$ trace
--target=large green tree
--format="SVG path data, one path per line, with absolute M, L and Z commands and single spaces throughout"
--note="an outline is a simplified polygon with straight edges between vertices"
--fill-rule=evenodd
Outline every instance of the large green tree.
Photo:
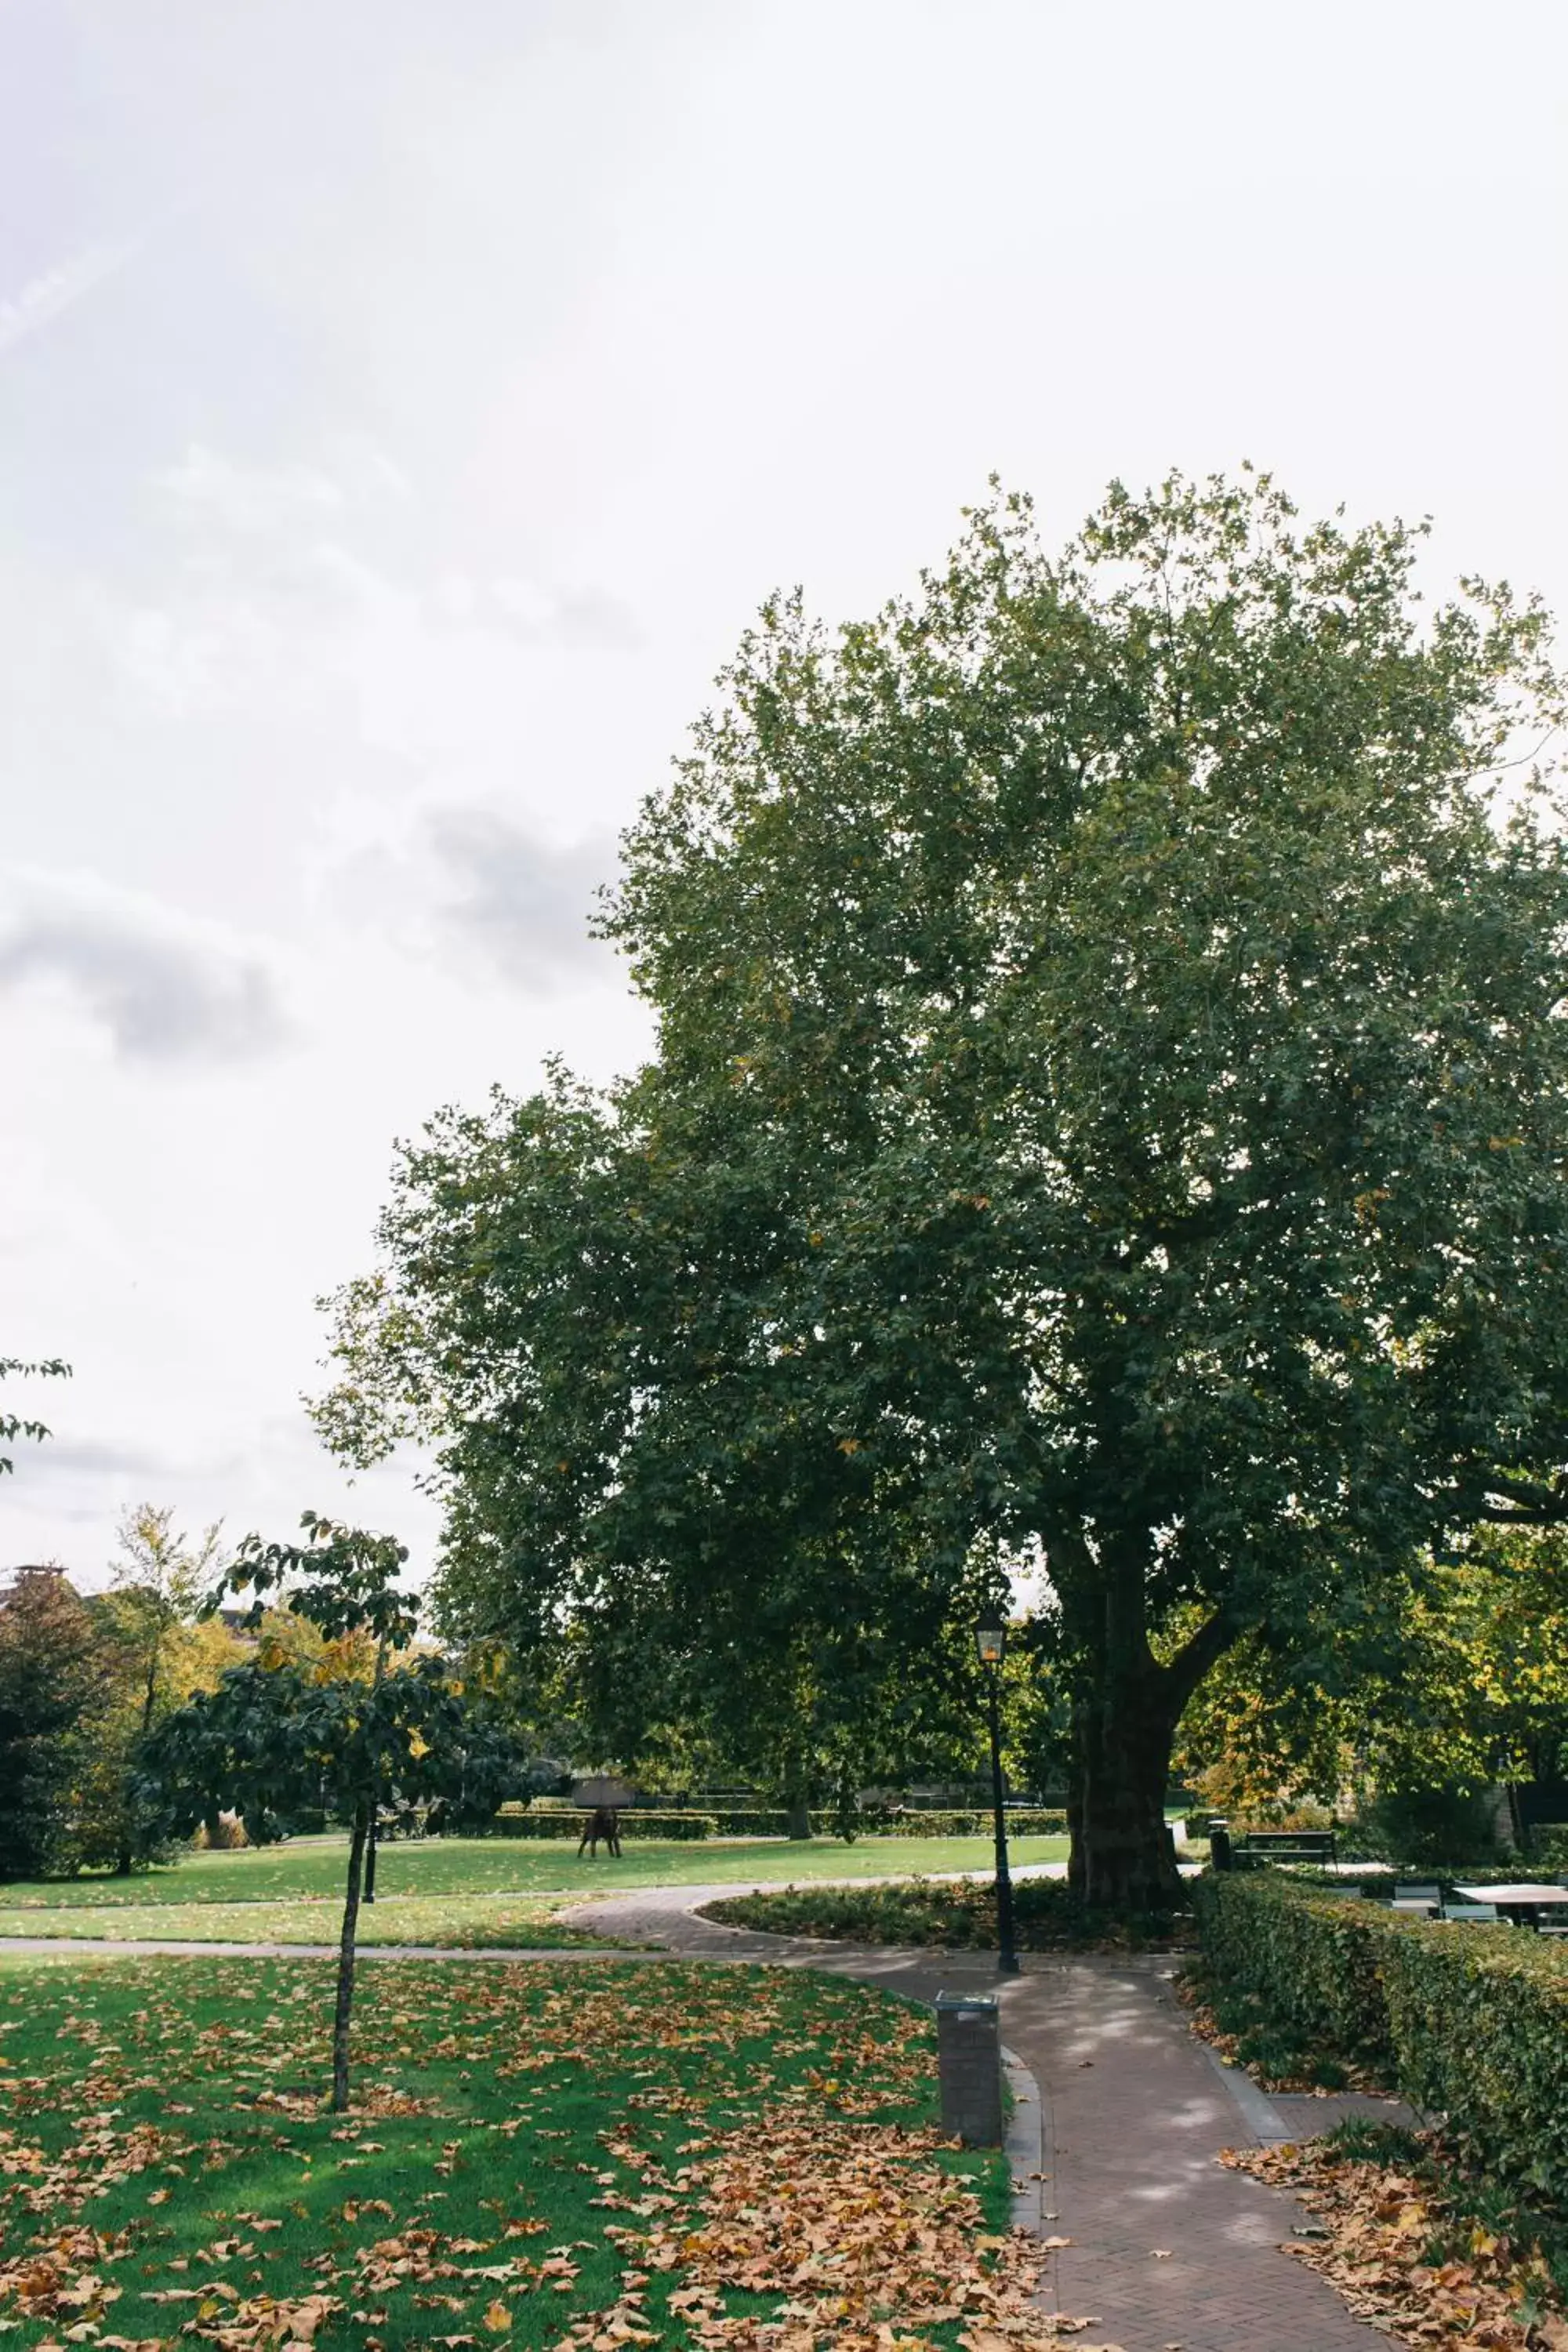
M 380 1273 L 340 1302 L 341 1383 L 321 1418 L 341 1451 L 366 1455 L 412 1424 L 438 1439 L 448 1492 L 447 1606 L 538 1635 L 584 1614 L 720 1628 L 758 1663 L 842 1632 L 898 1667 L 959 1619 L 1008 1547 L 1047 1556 L 1057 1679 L 1072 1701 L 1074 1875 L 1090 1900 L 1154 1900 L 1170 1884 L 1161 1803 L 1175 1724 L 1205 1674 L 1242 1636 L 1361 1619 L 1422 1541 L 1487 1515 L 1559 1512 L 1568 1344 L 1568 861 L 1536 759 L 1563 709 L 1540 608 L 1476 582 L 1432 610 L 1415 593 L 1419 533 L 1299 521 L 1266 478 L 1111 495 L 1059 557 L 1040 548 L 1026 500 L 998 497 L 915 595 L 829 637 L 793 598 L 764 608 L 670 786 L 646 803 L 606 920 L 659 1024 L 649 1066 L 601 1099 L 555 1074 L 541 1096 L 440 1120 L 401 1160 Z

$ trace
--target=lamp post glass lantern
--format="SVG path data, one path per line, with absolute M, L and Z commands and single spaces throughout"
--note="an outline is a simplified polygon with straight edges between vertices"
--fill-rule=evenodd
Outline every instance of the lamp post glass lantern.
M 1015 1938 L 1011 1883 L 1008 1863 L 1001 1754 L 998 1671 L 1005 1653 L 1006 1627 L 999 1613 L 982 1619 L 975 1630 L 976 1654 L 985 1673 L 992 1774 L 998 1941 L 998 1966 L 1000 1973 L 1017 1973 L 1019 1969 Z

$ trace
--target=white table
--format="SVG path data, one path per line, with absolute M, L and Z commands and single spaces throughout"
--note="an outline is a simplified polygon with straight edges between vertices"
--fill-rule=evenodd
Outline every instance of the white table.
M 1492 1905 L 1502 1914 L 1533 1914 L 1539 1910 L 1568 1905 L 1568 1887 L 1528 1883 L 1509 1883 L 1500 1885 L 1457 1886 L 1457 1893 L 1469 1901 Z

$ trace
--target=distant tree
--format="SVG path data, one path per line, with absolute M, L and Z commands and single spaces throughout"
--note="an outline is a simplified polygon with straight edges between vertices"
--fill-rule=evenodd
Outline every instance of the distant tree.
M 103 1675 L 101 1647 L 91 1611 L 58 1567 L 47 1565 L 21 1568 L 0 1599 L 0 1879 L 36 1878 L 76 1866 L 76 1790 L 83 1761 L 82 1729 L 100 1698 Z
M 1178 1734 L 1177 1760 L 1216 1802 L 1266 1811 L 1307 1798 L 1331 1804 L 1341 1798 L 1561 1781 L 1568 1769 L 1568 1528 L 1482 1526 L 1465 1546 L 1385 1579 L 1378 1609 L 1353 1632 L 1326 1623 L 1316 1640 L 1281 1648 L 1255 1636 L 1228 1654 L 1196 1693 Z
M 186 1696 L 195 1652 L 205 1645 L 194 1638 L 200 1611 L 218 1570 L 222 1531 L 215 1524 L 195 1543 L 175 1529 L 174 1509 L 142 1503 L 121 1517 L 110 1590 L 95 1603 L 95 1615 L 112 1675 L 115 1701 L 102 1709 L 91 1778 L 96 1799 L 89 1859 L 111 1859 L 117 1874 L 128 1874 L 155 1840 L 153 1823 L 138 1809 L 134 1759 L 160 1714 Z M 232 1635 L 224 1641 L 223 1666 L 235 1663 Z
M 332 2043 L 332 2106 L 346 2108 L 357 1931 L 368 1837 L 379 1793 L 394 1789 L 403 1799 L 460 1798 L 467 1775 L 488 1769 L 488 1741 L 441 1657 L 414 1650 L 418 1601 L 397 1585 L 407 1554 L 396 1541 L 306 1514 L 304 1544 L 266 1544 L 254 1536 L 241 1542 L 219 1590 L 254 1593 L 249 1617 L 258 1627 L 267 1618 L 268 1595 L 333 1645 L 365 1636 L 390 1664 L 367 1682 L 336 1673 L 330 1654 L 311 1669 L 275 1644 L 225 1675 L 216 1692 L 199 1695 L 155 1726 L 143 1749 L 144 1791 L 171 1829 L 187 1834 L 217 1806 L 258 1818 L 326 1801 L 351 1828 Z

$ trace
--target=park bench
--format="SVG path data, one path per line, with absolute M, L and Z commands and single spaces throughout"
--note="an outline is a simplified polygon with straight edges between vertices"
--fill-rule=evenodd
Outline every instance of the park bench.
M 1272 1863 L 1293 1863 L 1326 1866 L 1336 1862 L 1335 1836 L 1333 1831 L 1258 1831 L 1231 1835 L 1217 1825 L 1211 1832 L 1211 1847 L 1216 1867 L 1248 1869 Z

